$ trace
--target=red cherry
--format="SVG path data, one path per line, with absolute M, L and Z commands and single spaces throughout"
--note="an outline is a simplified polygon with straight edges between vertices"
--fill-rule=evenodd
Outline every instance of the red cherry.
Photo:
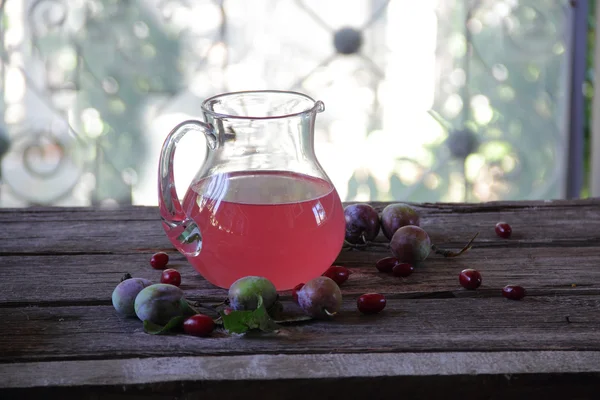
M 164 270 L 161 275 L 161 283 L 174 285 L 175 286 L 180 286 L 181 282 L 181 277 L 180 273 L 176 270 L 171 268 Z
M 333 280 L 339 285 L 343 284 L 348 278 L 351 272 L 348 268 L 341 266 L 331 266 L 321 275 L 328 277 Z
M 498 236 L 506 239 L 510 237 L 512 233 L 512 229 L 510 225 L 508 223 L 504 222 L 498 222 L 495 227 L 495 231 Z
M 398 263 L 393 267 L 392 272 L 394 276 L 401 277 L 407 277 L 413 273 L 414 269 L 413 265 L 408 263 Z
M 375 265 L 377 269 L 381 272 L 388 273 L 392 272 L 393 267 L 398 263 L 398 260 L 394 257 L 386 257 L 377 261 Z
M 503 296 L 508 299 L 515 300 L 521 300 L 524 296 L 525 298 L 526 293 L 525 289 L 521 286 L 517 285 L 508 285 L 503 288 L 502 293 Z
M 168 263 L 169 259 L 169 255 L 163 252 L 158 252 L 153 255 L 150 260 L 150 265 L 155 269 L 164 269 Z
M 215 324 L 212 318 L 206 315 L 202 314 L 196 314 L 186 319 L 183 324 L 183 329 L 186 334 L 197 336 L 209 336 L 212 331 L 214 330 Z
M 368 293 L 360 296 L 357 300 L 357 307 L 360 312 L 364 314 L 374 314 L 378 313 L 384 309 L 386 305 L 386 301 L 385 297 L 381 294 L 377 293 Z
M 478 288 L 482 283 L 482 279 L 481 275 L 477 270 L 473 269 L 466 269 L 461 271 L 459 275 L 459 281 L 461 285 L 465 288 L 470 290 L 474 290 Z
M 303 283 L 301 283 L 297 285 L 292 289 L 292 296 L 295 303 L 298 303 L 298 291 L 300 291 L 305 284 Z

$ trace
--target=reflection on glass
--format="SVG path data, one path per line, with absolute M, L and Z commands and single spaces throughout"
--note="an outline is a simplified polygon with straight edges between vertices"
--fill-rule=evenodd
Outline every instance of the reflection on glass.
M 326 213 L 320 201 L 318 201 L 312 208 L 315 218 L 316 221 L 319 226 L 325 221 L 326 217 Z

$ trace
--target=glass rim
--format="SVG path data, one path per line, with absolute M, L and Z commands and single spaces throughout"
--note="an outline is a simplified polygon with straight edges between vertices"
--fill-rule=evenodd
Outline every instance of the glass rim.
M 320 112 L 324 111 L 324 103 L 319 100 L 315 100 L 306 94 L 294 91 L 280 90 L 247 90 L 241 91 L 226 92 L 215 95 L 208 98 L 202 102 L 201 107 L 202 111 L 209 114 L 215 118 L 228 119 L 255 120 L 267 120 L 287 118 L 298 116 L 315 111 Z M 300 97 L 302 97 L 312 102 L 312 106 L 301 111 L 287 114 L 268 116 L 235 115 L 228 114 L 221 113 L 211 110 L 208 106 L 209 103 L 217 99 L 247 94 L 270 94 L 268 93 L 294 95 Z

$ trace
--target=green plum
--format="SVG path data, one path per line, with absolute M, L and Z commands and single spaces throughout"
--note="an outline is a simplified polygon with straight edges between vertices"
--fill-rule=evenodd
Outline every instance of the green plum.
M 235 310 L 255 310 L 258 305 L 258 295 L 262 296 L 264 306 L 268 309 L 274 304 L 278 297 L 275 286 L 267 278 L 256 276 L 246 276 L 235 281 L 229 288 L 228 296 L 231 308 Z
M 113 291 L 112 296 L 112 303 L 116 311 L 120 314 L 129 317 L 136 316 L 134 305 L 135 300 L 140 291 L 152 284 L 152 282 L 143 278 L 131 278 L 124 280 L 117 285 Z
M 399 262 L 412 264 L 416 266 L 427 258 L 431 251 L 431 242 L 429 236 L 425 230 L 417 226 L 408 225 L 398 229 L 394 234 L 390 242 L 390 249 Z
M 184 296 L 184 292 L 179 288 L 173 285 L 168 284 L 158 283 L 149 286 L 141 290 L 137 296 L 134 304 L 135 312 L 138 318 L 143 321 L 148 320 L 156 324 L 164 325 L 172 318 L 184 315 L 184 309 L 182 306 L 182 301 L 185 301 Z

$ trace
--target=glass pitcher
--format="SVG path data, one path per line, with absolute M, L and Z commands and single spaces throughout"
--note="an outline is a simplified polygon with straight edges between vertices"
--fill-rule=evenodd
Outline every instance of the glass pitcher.
M 248 91 L 222 94 L 205 100 L 201 106 L 205 122 L 194 120 L 183 121 L 168 134 L 160 154 L 158 183 L 160 212 L 164 229 L 171 242 L 206 280 L 219 287 L 228 288 L 237 279 L 248 275 L 263 276 L 272 281 L 278 290 L 288 290 L 321 274 L 334 262 L 343 245 L 345 224 L 342 204 L 335 188 L 316 158 L 314 150 L 314 127 L 317 113 L 324 111 L 324 104 L 300 93 L 279 91 Z M 181 203 L 176 192 L 173 177 L 173 158 L 178 141 L 189 131 L 200 132 L 206 136 L 208 150 L 203 165 L 194 178 Z

